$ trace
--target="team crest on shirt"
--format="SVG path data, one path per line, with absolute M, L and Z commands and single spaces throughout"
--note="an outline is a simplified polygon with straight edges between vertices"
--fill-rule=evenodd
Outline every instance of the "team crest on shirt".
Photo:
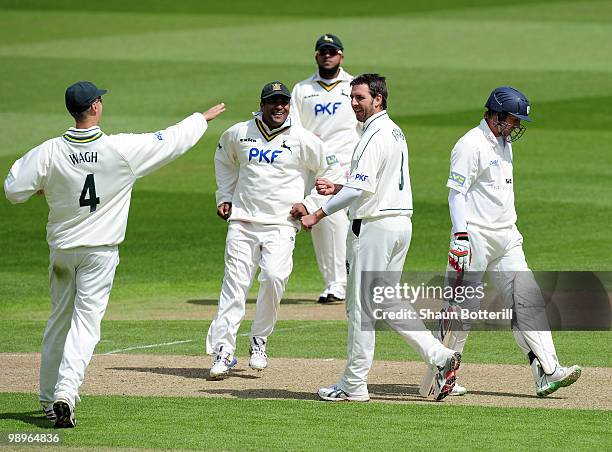
M 448 179 L 456 183 L 462 187 L 466 179 L 464 176 L 456 172 L 452 171 L 450 174 Z
M 281 148 L 285 148 L 285 149 L 289 150 L 290 153 L 292 153 L 292 151 L 290 147 L 286 144 L 286 140 L 283 140 L 283 143 L 281 144 Z

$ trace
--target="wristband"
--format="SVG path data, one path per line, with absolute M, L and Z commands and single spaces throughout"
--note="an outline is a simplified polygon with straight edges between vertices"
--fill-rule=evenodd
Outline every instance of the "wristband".
M 469 241 L 468 233 L 466 232 L 458 232 L 454 234 L 455 241 L 456 240 L 460 240 Z

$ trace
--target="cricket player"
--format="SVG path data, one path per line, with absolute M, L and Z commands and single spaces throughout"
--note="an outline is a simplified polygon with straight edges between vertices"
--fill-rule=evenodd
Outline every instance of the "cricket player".
M 229 222 L 225 254 L 225 272 L 220 295 L 218 312 L 208 331 L 206 342 L 207 353 L 214 355 L 213 365 L 209 372 L 212 379 L 224 378 L 237 363 L 235 356 L 237 330 L 244 315 L 247 295 L 258 267 L 260 285 L 250 337 L 250 368 L 261 371 L 267 367 L 266 342 L 274 327 L 285 286 L 292 269 L 292 256 L 300 217 L 317 209 L 323 198 L 315 191 L 303 198 L 310 172 L 332 178 L 338 177 L 339 169 L 335 155 L 325 153 L 322 141 L 309 131 L 294 123 L 289 115 L 291 94 L 283 83 L 276 81 L 264 85 L 260 99 L 260 110 L 253 119 L 234 125 L 222 134 L 215 155 L 217 215 Z
M 358 130 L 358 122 L 351 108 L 350 101 L 350 82 L 354 78 L 340 67 L 344 60 L 344 48 L 340 39 L 332 34 L 326 34 L 318 38 L 315 45 L 315 59 L 319 70 L 313 75 L 297 84 L 292 91 L 291 114 L 293 120 L 315 134 L 325 143 L 326 149 L 337 157 L 342 171 L 342 177 L 332 182 L 341 184 L 345 183 L 349 172 L 352 153 L 359 139 Z M 326 217 L 312 231 L 312 240 L 318 265 L 324 282 L 324 288 L 318 299 L 318 303 L 330 303 L 344 300 L 346 289 L 346 241 L 349 223 L 345 209 Z
M 66 107 L 75 120 L 75 127 L 70 127 L 61 137 L 53 138 L 34 148 L 14 163 L 4 183 L 6 198 L 13 203 L 23 203 L 36 193 L 45 195 L 49 209 L 47 239 L 50 249 L 49 277 L 52 309 L 43 337 L 40 373 L 40 401 L 47 419 L 55 420 L 55 428 L 76 427 L 75 406 L 80 401 L 79 390 L 95 347 L 100 338 L 100 324 L 108 302 L 116 268 L 119 263 L 118 245 L 124 240 L 132 189 L 137 179 L 150 173 L 178 157 L 194 146 L 206 131 L 208 122 L 225 110 L 224 104 L 216 105 L 204 113 L 195 113 L 173 126 L 155 133 L 106 135 L 99 126 L 103 110 L 102 96 L 107 91 L 85 80 L 69 86 L 65 93 Z
M 527 264 L 522 247 L 523 239 L 515 224 L 517 217 L 514 204 L 513 150 L 511 145 L 525 133 L 525 127 L 520 121 L 531 121 L 529 101 L 523 93 L 511 87 L 503 86 L 493 90 L 485 105 L 486 111 L 479 125 L 460 138 L 451 152 L 450 175 L 447 182 L 449 207 L 452 226 L 452 234 L 448 259 L 447 280 L 467 285 L 479 285 L 486 270 L 508 307 L 512 306 L 514 312 L 512 328 L 515 339 L 530 363 L 538 396 L 545 396 L 574 383 L 581 375 L 581 368 L 576 365 L 568 368 L 560 366 L 546 316 L 544 300 L 533 275 Z M 464 347 L 470 326 L 465 320 L 448 333 L 448 346 L 461 353 Z M 447 309 L 466 309 L 472 312 L 478 310 L 480 300 L 476 297 L 461 303 L 449 299 Z M 460 393 L 468 392 L 462 387 Z
M 372 364 L 375 345 L 374 319 L 372 315 L 373 300 L 361 292 L 364 273 L 374 271 L 381 274 L 387 286 L 393 287 L 399 280 L 411 238 L 412 200 L 408 161 L 408 151 L 404 133 L 389 117 L 386 110 L 388 94 L 385 79 L 377 74 L 362 74 L 351 82 L 351 105 L 358 121 L 363 122 L 363 134 L 352 156 L 351 168 L 347 183 L 343 186 L 318 178 L 316 184 L 319 194 L 335 194 L 321 209 L 302 218 L 302 224 L 308 228 L 315 226 L 322 218 L 348 207 L 351 226 L 347 242 L 349 269 L 346 307 L 348 318 L 348 361 L 339 383 L 318 390 L 319 397 L 328 401 L 369 401 L 367 377 Z M 454 387 L 455 373 L 460 366 L 461 354 L 442 346 L 417 316 L 402 323 L 387 322 L 418 352 L 425 362 L 437 366 L 435 397 L 441 401 Z

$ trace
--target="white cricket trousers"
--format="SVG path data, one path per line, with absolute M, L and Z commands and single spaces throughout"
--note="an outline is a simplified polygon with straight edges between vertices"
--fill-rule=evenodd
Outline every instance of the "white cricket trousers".
M 228 228 L 225 253 L 225 272 L 220 295 L 218 313 L 209 328 L 206 341 L 207 354 L 217 354 L 222 346 L 224 352 L 234 353 L 236 348 L 236 339 L 238 330 L 245 313 L 245 307 L 247 296 L 256 272 L 260 269 L 258 280 L 260 284 L 256 305 L 256 310 L 251 329 L 251 336 L 266 339 L 272 332 L 277 319 L 280 304 L 288 278 L 292 270 L 292 255 L 295 244 L 296 227 L 281 225 L 268 225 L 239 221 L 231 221 Z
M 544 301 L 539 288 L 527 263 L 522 246 L 523 238 L 515 224 L 506 228 L 491 229 L 469 224 L 467 228 L 471 250 L 471 259 L 469 267 L 469 279 L 464 284 L 480 285 L 485 271 L 504 302 L 504 307 L 514 307 L 514 317 L 522 316 L 522 325 L 536 324 L 540 327 L 548 321 L 536 318 L 544 314 Z M 527 356 L 533 351 L 546 373 L 553 373 L 558 362 L 557 355 L 550 330 L 540 331 L 519 329 L 517 324 L 513 323 L 512 329 L 517 344 Z M 469 331 L 457 331 L 449 344 L 454 349 L 462 353 Z M 458 306 L 476 312 L 480 307 L 479 301 L 475 299 L 464 304 L 459 302 Z M 447 266 L 447 279 L 456 274 L 455 270 Z
M 107 306 L 119 257 L 117 246 L 103 246 L 99 247 L 80 247 L 67 250 L 51 249 L 49 273 L 52 308 L 43 337 L 40 373 L 40 391 L 39 398 L 42 403 L 49 404 L 60 398 L 67 400 L 74 407 L 79 400 L 79 389 L 84 379 L 85 371 L 91 359 L 94 349 L 100 338 L 100 325 Z
M 347 253 L 349 264 L 346 307 L 348 319 L 347 362 L 343 375 L 339 383 L 340 388 L 351 395 L 368 395 L 367 382 L 368 373 L 372 365 L 375 347 L 375 333 L 372 327 L 365 331 L 362 327 L 362 316 L 363 308 L 360 294 L 362 271 L 387 271 L 399 276 L 402 270 L 411 239 L 412 225 L 410 217 L 404 216 L 391 216 L 374 219 L 362 220 L 358 237 L 350 228 L 347 241 Z M 402 320 L 403 329 L 398 329 L 394 323 L 386 322 L 393 328 L 416 350 L 424 361 L 431 365 L 443 366 L 454 352 L 442 345 L 425 326 L 416 315 L 414 320 Z M 399 283 L 399 277 L 390 275 L 389 284 Z M 412 308 L 407 303 L 404 308 Z
M 322 295 L 327 294 L 332 294 L 338 298 L 344 299 L 346 295 L 346 286 L 347 282 L 346 269 L 346 252 L 347 234 L 349 226 L 349 220 L 344 210 L 342 210 L 322 219 L 311 231 L 311 235 L 316 258 L 319 269 L 324 282 L 324 289 Z

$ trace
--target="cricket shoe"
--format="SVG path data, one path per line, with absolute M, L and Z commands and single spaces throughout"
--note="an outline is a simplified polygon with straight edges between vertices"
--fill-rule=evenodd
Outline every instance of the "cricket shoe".
M 318 303 L 323 304 L 327 304 L 340 303 L 345 301 L 345 299 L 330 293 L 331 294 L 323 294 L 319 297 L 318 302 Z
M 455 385 L 456 379 L 456 371 L 459 369 L 461 361 L 461 355 L 459 352 L 455 352 L 452 356 L 449 357 L 445 365 L 441 367 L 438 367 L 438 371 L 434 379 L 434 388 L 433 395 L 436 401 L 440 401 L 450 394 Z
M 455 384 L 452 390 L 449 395 L 452 396 L 462 396 L 466 394 L 468 392 L 466 388 L 462 386 L 455 382 Z
M 536 383 L 536 392 L 538 396 L 546 396 L 558 390 L 559 388 L 569 386 L 579 379 L 581 372 L 581 367 L 575 365 L 568 368 L 557 366 L 555 370 L 552 374 L 543 374 Z
M 318 394 L 320 398 L 326 401 L 339 402 L 345 401 L 368 402 L 370 399 L 368 394 L 362 395 L 351 395 L 346 392 L 340 388 L 337 384 L 332 385 L 332 386 L 319 389 Z
M 53 409 L 56 419 L 54 427 L 57 428 L 73 428 L 77 426 L 76 418 L 74 413 L 74 409 L 69 402 L 63 399 L 59 399 L 53 403 Z
M 250 356 L 249 365 L 253 370 L 262 371 L 266 368 L 268 364 L 267 360 L 266 347 L 266 340 L 260 337 L 251 337 L 250 344 Z
M 213 363 L 213 365 L 210 370 L 210 376 L 212 379 L 219 380 L 223 379 L 229 372 L 232 368 L 236 366 L 237 360 L 232 353 L 222 351 L 224 350 L 222 346 L 219 351 L 215 356 Z
M 55 413 L 53 409 L 53 403 L 45 403 L 41 402 L 42 409 L 45 416 L 47 420 L 55 421 L 56 417 Z

